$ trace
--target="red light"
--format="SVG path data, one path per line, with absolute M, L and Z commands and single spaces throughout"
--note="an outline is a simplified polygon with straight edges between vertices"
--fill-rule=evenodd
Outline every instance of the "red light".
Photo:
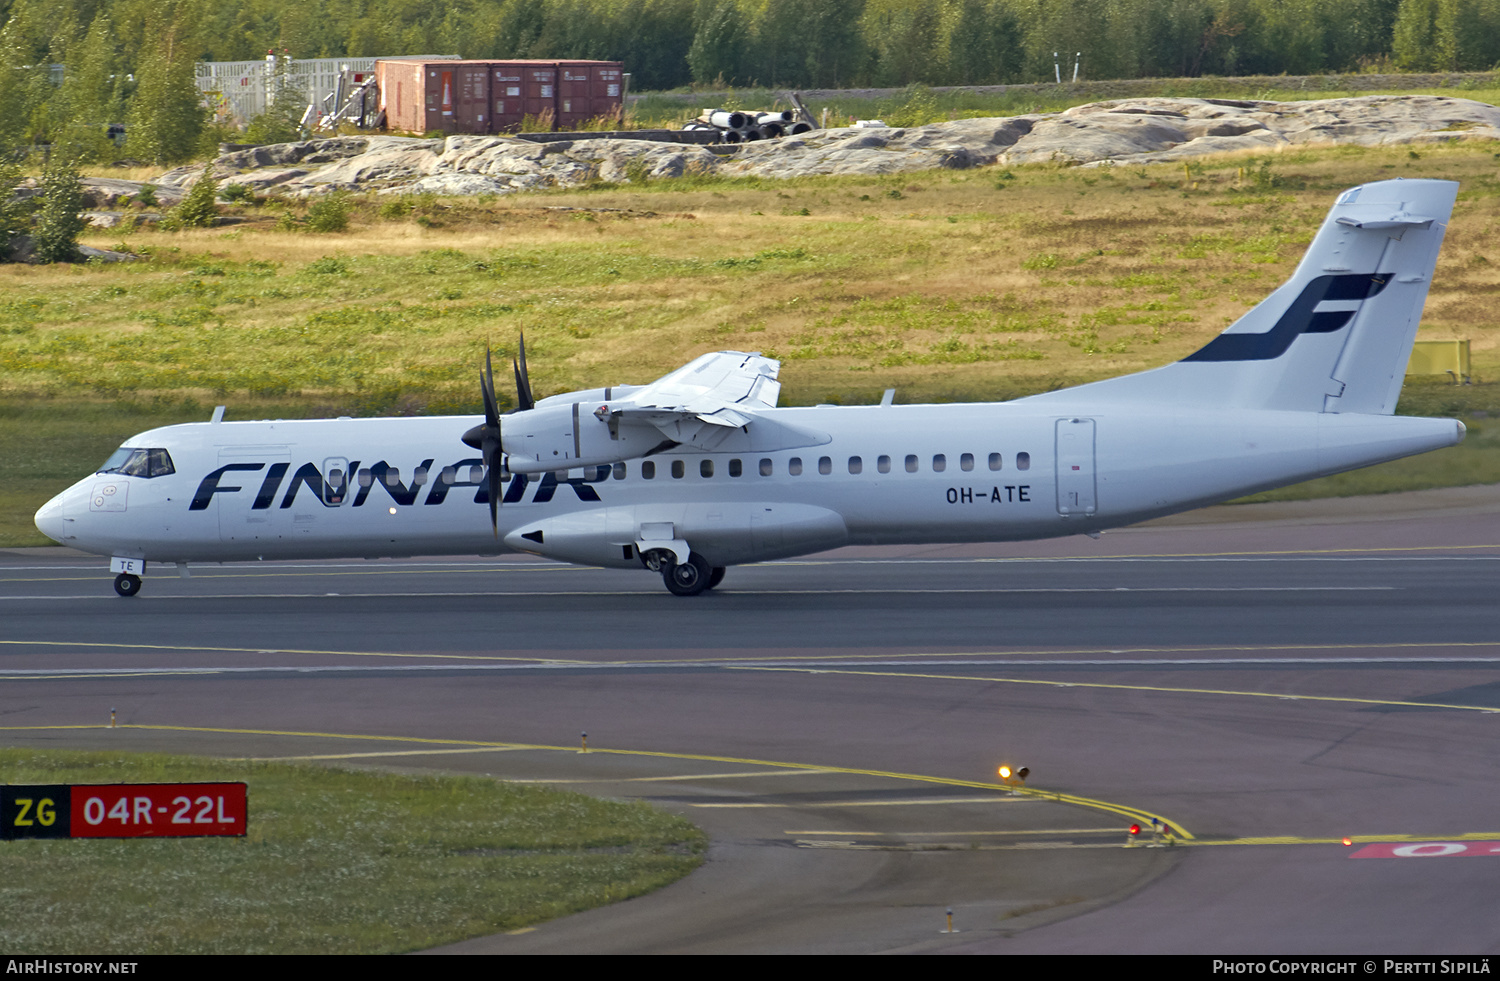
M 1129 829 L 1129 834 L 1133 837 L 1139 835 L 1141 829 L 1139 824 L 1132 824 Z
M 1351 838 L 1346 836 L 1342 839 L 1342 843 L 1346 846 L 1351 846 L 1353 842 Z

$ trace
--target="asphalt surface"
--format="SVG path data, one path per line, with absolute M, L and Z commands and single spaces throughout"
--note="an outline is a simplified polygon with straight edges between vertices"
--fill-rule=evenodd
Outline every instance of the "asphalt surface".
M 105 561 L 58 549 L 0 551 L 0 741 L 7 745 L 114 747 L 489 774 L 653 801 L 696 820 L 714 839 L 708 863 L 690 877 L 649 897 L 449 949 L 470 952 L 882 952 L 1500 953 L 1494 874 L 1500 867 L 1500 487 L 1366 500 L 1217 510 L 1103 536 L 1016 545 L 842 550 L 806 559 L 733 569 L 717 591 L 690 600 L 669 596 L 650 574 L 577 569 L 524 559 L 298 563 L 152 570 L 139 597 L 115 597 Z M 1021 794 L 995 782 L 999 762 L 1032 768 Z

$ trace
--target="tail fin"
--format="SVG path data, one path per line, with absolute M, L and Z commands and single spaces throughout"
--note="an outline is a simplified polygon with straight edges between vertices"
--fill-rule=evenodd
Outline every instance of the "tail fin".
M 1456 197 L 1457 183 L 1437 180 L 1388 180 L 1355 187 L 1340 195 L 1291 279 L 1202 349 L 1179 362 L 1154 370 L 1069 389 L 1068 401 L 1200 404 L 1224 408 L 1275 409 L 1321 412 L 1389 414 L 1394 411 L 1439 250 Z M 1059 392 L 1032 397 L 1044 401 Z

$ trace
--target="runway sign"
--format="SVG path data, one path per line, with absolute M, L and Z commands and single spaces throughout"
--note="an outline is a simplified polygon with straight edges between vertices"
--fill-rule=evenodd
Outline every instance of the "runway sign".
M 1414 858 L 1500 856 L 1500 841 L 1434 842 L 1413 843 L 1377 843 L 1368 845 L 1351 854 L 1349 858 Z
M 0 786 L 0 839 L 39 838 L 105 838 L 245 836 L 247 827 L 247 785 L 243 783 L 195 783 L 187 784 L 144 784 Z

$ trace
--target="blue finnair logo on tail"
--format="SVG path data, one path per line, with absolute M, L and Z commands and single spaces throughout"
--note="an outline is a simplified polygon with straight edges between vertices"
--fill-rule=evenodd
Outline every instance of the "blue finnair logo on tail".
M 1348 274 L 1320 276 L 1312 279 L 1271 329 L 1261 333 L 1224 333 L 1203 348 L 1182 360 L 1191 362 L 1268 360 L 1278 358 L 1288 350 L 1297 336 L 1306 333 L 1332 333 L 1345 327 L 1359 309 L 1358 303 L 1379 294 L 1389 282 L 1390 274 Z M 1344 308 L 1319 309 L 1320 304 L 1337 302 L 1347 304 Z

